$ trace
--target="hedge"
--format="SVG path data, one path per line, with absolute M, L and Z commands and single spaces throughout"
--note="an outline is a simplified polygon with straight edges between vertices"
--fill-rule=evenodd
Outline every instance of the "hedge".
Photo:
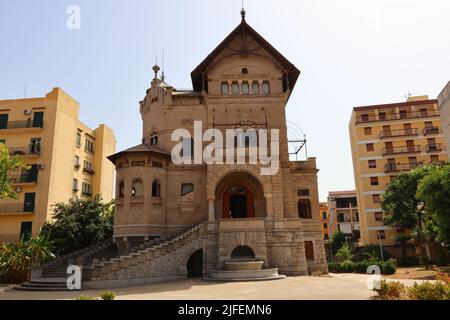
M 374 263 L 367 260 L 355 262 L 349 261 L 341 262 L 343 263 L 329 262 L 328 265 L 329 271 L 333 273 L 366 273 L 369 266 L 376 265 L 380 267 L 382 273 L 387 275 L 396 273 L 396 260 L 390 259 L 384 262 L 378 261 Z

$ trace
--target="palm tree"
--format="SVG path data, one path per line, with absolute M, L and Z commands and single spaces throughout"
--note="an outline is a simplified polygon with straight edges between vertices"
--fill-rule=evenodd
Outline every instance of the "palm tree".
M 420 257 L 423 261 L 424 266 L 425 264 L 426 269 L 428 269 L 428 264 L 431 259 L 430 244 L 432 241 L 432 235 L 425 229 L 423 229 L 418 227 L 413 230 L 413 231 L 411 235 L 413 241 L 416 246 L 416 247 L 420 248 L 421 254 L 420 252 Z

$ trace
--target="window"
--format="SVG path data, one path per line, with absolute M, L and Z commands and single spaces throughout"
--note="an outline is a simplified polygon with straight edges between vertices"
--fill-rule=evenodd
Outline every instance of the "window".
M 327 218 L 327 212 L 323 212 L 322 214 L 323 216 L 323 220 L 326 220 Z
M 267 94 L 266 95 L 270 94 L 270 86 L 268 81 L 264 81 L 263 84 L 262 88 L 263 90 L 263 94 Z
M 231 86 L 231 90 L 233 95 L 238 95 L 239 93 L 239 84 L 237 82 L 233 82 Z
M 376 212 L 374 213 L 375 219 L 375 221 L 379 221 L 378 222 L 383 220 L 383 216 L 382 212 Z
M 365 127 L 364 130 L 365 135 L 372 135 L 372 128 L 370 127 Z
M 43 126 L 44 112 L 34 112 L 33 117 L 33 128 L 43 128 Z
M 29 145 L 30 150 L 30 154 L 37 155 L 41 154 L 40 153 L 41 147 L 41 138 L 32 138 L 30 141 L 30 147 Z
M 138 197 L 143 196 L 143 183 L 141 179 L 134 179 L 132 185 L 132 190 L 131 195 L 134 197 Z
M 131 166 L 145 166 L 146 163 L 145 160 L 141 160 L 143 161 L 131 161 Z
M 248 69 L 244 67 L 242 70 L 242 74 L 248 74 Z
M 4 139 L 0 139 L 0 144 L 1 144 L 5 145 L 6 144 L 6 140 Z
M 297 196 L 301 197 L 308 196 L 310 195 L 309 190 L 310 189 L 301 189 L 297 190 Z
M 373 143 L 370 143 L 366 144 L 366 151 L 369 152 L 373 152 L 374 150 L 374 145 Z
M 89 183 L 83 182 L 82 185 L 82 194 L 86 196 L 91 196 L 92 194 L 92 187 Z
M 124 183 L 125 182 L 121 181 L 119 183 L 119 197 L 122 198 L 124 197 Z
M 314 249 L 313 242 L 311 241 L 306 241 L 304 242 L 305 252 L 305 256 L 306 260 L 314 260 Z
M 250 90 L 248 82 L 243 82 L 242 85 L 242 94 L 247 95 L 250 93 Z
M 260 92 L 260 87 L 258 82 L 256 81 L 255 80 L 252 84 L 252 93 L 255 94 L 259 94 Z
M 298 202 L 298 212 L 299 218 L 304 219 L 312 219 L 312 216 L 311 203 L 309 199 L 300 199 Z
M 368 122 L 369 120 L 369 115 L 367 114 L 362 114 L 361 117 L 361 121 L 364 122 Z
M 164 165 L 160 162 L 156 161 L 152 161 L 152 167 L 158 168 L 162 168 L 163 166 Z
M 79 132 L 77 132 L 76 140 L 76 144 L 77 146 L 81 146 L 81 133 Z
M 381 121 L 385 121 L 386 119 L 386 113 L 384 112 L 380 112 L 379 115 L 379 120 Z
M 153 132 L 152 136 L 150 138 L 150 144 L 153 145 L 158 145 L 158 142 L 159 138 L 157 133 L 155 132 Z
M 152 197 L 156 197 L 159 198 L 160 196 L 161 189 L 161 185 L 159 181 L 160 180 L 154 180 L 152 184 Z
M 85 150 L 91 153 L 94 153 L 94 142 L 91 140 L 87 138 L 85 140 Z
M 430 162 L 433 163 L 439 162 L 439 156 L 437 155 L 433 155 L 431 156 L 430 157 Z
M 421 107 L 420 112 L 421 117 L 426 117 L 428 114 L 428 112 L 426 108 L 422 108 Z
M 382 239 L 380 240 L 386 239 L 385 231 L 383 230 L 379 230 L 381 231 L 377 231 L 377 239 Z
M 35 207 L 35 203 L 36 193 L 26 193 L 25 195 L 24 202 L 24 206 L 23 211 L 26 212 L 34 212 Z
M 323 226 L 324 229 L 327 229 L 328 228 L 328 224 L 326 223 L 324 223 Z
M 324 240 L 329 240 L 329 236 L 326 232 L 326 234 L 324 234 Z
M 188 194 L 193 192 L 194 190 L 194 185 L 191 183 L 185 183 L 187 184 L 182 184 L 181 187 L 181 196 L 184 196 Z
M 432 128 L 433 126 L 433 122 L 426 122 L 424 123 L 425 127 L 426 128 Z
M 79 191 L 78 190 L 78 180 L 74 178 L 73 181 L 72 186 L 72 190 L 75 192 Z
M 400 119 L 406 119 L 407 117 L 407 111 L 405 110 L 400 110 Z
M 74 167 L 78 169 L 79 167 L 80 169 L 80 160 L 79 156 L 75 155 L 74 160 Z
M 371 177 L 370 179 L 372 187 L 373 186 L 377 186 L 379 185 L 379 181 L 378 177 Z
M 377 195 L 372 195 L 372 199 L 373 203 L 377 204 L 380 203 L 381 203 L 381 197 L 378 193 Z
M 0 117 L 0 129 L 7 129 L 8 125 L 8 119 L 9 115 L 7 114 L 1 114 Z
M 369 160 L 368 163 L 368 165 L 370 169 L 374 169 L 377 168 L 377 164 L 376 160 Z
M 32 233 L 32 222 L 21 222 L 20 237 L 21 240 L 23 241 L 27 241 L 31 239 Z
M 221 91 L 222 95 L 228 95 L 229 93 L 229 86 L 227 82 L 222 82 L 221 87 Z

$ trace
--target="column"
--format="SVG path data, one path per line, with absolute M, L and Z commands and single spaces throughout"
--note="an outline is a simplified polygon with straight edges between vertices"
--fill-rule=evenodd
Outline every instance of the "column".
M 215 199 L 208 199 L 208 221 L 212 222 L 215 221 Z

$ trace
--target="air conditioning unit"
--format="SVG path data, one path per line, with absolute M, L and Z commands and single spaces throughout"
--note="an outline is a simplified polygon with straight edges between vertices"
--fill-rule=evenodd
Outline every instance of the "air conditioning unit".
M 31 115 L 32 113 L 32 109 L 25 109 L 24 111 L 24 115 Z
M 40 164 L 38 165 L 37 166 L 38 170 L 44 170 L 45 169 L 45 165 L 44 164 Z
M 22 188 L 20 187 L 15 187 L 14 190 L 16 193 L 20 193 L 22 190 Z

